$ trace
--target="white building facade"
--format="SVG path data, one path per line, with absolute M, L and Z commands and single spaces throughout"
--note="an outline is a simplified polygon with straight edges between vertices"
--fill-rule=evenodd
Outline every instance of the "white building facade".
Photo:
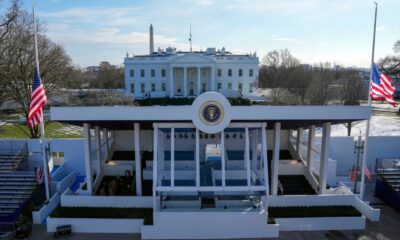
M 144 98 L 169 97 L 194 97 L 209 91 L 215 91 L 220 93 L 227 97 L 237 97 L 241 96 L 246 97 L 255 96 L 258 76 L 258 70 L 259 58 L 254 54 L 247 54 L 239 55 L 230 53 L 223 48 L 221 50 L 213 48 L 209 48 L 205 51 L 191 52 L 186 52 L 178 51 L 174 48 L 168 47 L 165 51 L 159 48 L 155 53 L 152 48 L 153 44 L 152 27 L 150 29 L 150 51 L 149 55 L 131 56 L 127 55 L 124 60 L 125 70 L 125 95 L 140 99 Z

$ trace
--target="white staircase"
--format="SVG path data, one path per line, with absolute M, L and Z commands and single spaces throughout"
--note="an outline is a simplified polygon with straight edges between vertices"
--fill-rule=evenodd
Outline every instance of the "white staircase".
M 0 155 L 0 174 L 13 172 L 17 170 L 19 166 L 25 158 L 25 156 L 24 155 L 16 154 L 4 154 Z
M 34 173 L 33 171 L 15 171 L 17 172 L 4 173 L 0 173 L 0 217 L 5 217 L 13 213 L 15 210 L 19 208 L 21 204 L 25 202 L 31 195 L 33 191 L 37 186 Z

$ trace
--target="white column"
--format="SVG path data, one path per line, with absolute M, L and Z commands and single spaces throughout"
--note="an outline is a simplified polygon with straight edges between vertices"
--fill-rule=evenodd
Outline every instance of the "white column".
M 213 67 L 211 67 L 211 91 L 215 91 L 215 68 Z
M 300 149 L 301 141 L 303 130 L 302 128 L 298 128 L 297 131 L 297 138 L 296 147 L 296 151 L 300 157 Z
M 196 146 L 195 156 L 196 166 L 196 187 L 199 187 L 200 185 L 200 152 L 200 148 L 199 143 L 200 145 L 199 133 L 199 129 L 196 128 L 195 144 Z
M 272 190 L 271 188 L 272 195 L 277 195 L 278 185 L 279 166 L 280 150 L 280 140 L 281 124 L 280 122 L 276 122 L 274 128 L 274 138 L 273 153 L 272 172 Z
M 92 174 L 91 155 L 91 143 L 90 126 L 88 123 L 84 123 L 83 125 L 84 137 L 84 147 L 85 161 L 86 177 L 87 191 L 91 196 L 92 194 L 92 189 L 93 181 Z
M 251 145 L 252 143 L 251 149 L 252 147 L 252 168 L 253 172 L 256 172 L 257 168 L 256 169 L 257 163 L 257 151 L 258 135 L 258 130 L 254 130 L 256 131 L 253 131 Z
M 100 128 L 97 126 L 95 126 L 94 131 L 95 129 L 95 134 L 96 144 L 97 152 L 96 153 L 98 161 L 97 168 L 97 173 L 96 178 L 101 176 L 101 163 L 102 159 L 101 144 Z
M 187 67 L 185 67 L 183 68 L 184 72 L 184 76 L 183 89 L 183 96 L 186 97 L 187 97 L 188 94 L 187 89 L 188 91 L 187 86 Z
M 310 173 L 312 171 L 311 169 L 313 157 L 313 149 L 315 137 L 315 125 L 313 125 L 309 127 L 308 143 L 307 156 L 307 169 Z
M 266 195 L 265 199 L 264 204 L 265 211 L 267 211 L 268 205 L 269 185 L 269 181 L 268 164 L 267 143 L 267 139 L 266 128 L 267 127 L 266 123 L 262 123 L 261 133 L 262 137 L 262 156 L 264 168 L 264 183 L 266 190 Z
M 158 146 L 158 127 L 157 123 L 154 123 L 153 126 L 153 212 L 156 212 L 157 206 L 157 201 L 156 190 L 157 184 L 158 178 L 157 180 L 158 174 L 157 164 L 158 160 L 158 150 L 157 152 Z
M 170 67 L 170 74 L 169 78 L 170 76 L 169 82 L 170 80 L 169 88 L 170 86 L 170 97 L 174 97 L 174 68 L 172 67 Z
M 225 136 L 224 131 L 221 131 L 221 149 L 220 147 L 221 153 L 221 173 L 222 177 L 221 182 L 222 180 L 222 186 L 225 187 L 226 185 L 226 174 L 225 154 Z
M 170 155 L 170 162 L 171 166 L 170 173 L 171 174 L 170 179 L 171 177 L 170 182 L 172 188 L 174 186 L 175 172 L 175 128 L 172 127 L 171 130 L 171 138 Z
M 103 136 L 105 144 L 105 159 L 108 160 L 109 156 L 109 148 L 108 135 L 108 131 L 105 127 L 103 130 Z
M 330 139 L 331 123 L 324 123 L 323 126 L 322 143 L 321 148 L 320 169 L 319 182 L 319 186 L 320 194 L 324 193 L 326 190 L 328 167 L 329 151 Z
M 250 186 L 251 184 L 251 170 L 250 163 L 250 159 L 249 136 L 249 131 L 248 127 L 245 127 L 245 161 L 246 165 L 247 179 L 247 186 Z
M 134 155 L 135 161 L 135 175 L 136 191 L 136 195 L 138 196 L 142 196 L 142 170 L 141 161 L 140 142 L 140 127 L 139 123 L 134 123 L 134 143 L 135 157 Z
M 201 91 L 201 68 L 199 67 L 197 67 L 197 95 L 200 95 Z

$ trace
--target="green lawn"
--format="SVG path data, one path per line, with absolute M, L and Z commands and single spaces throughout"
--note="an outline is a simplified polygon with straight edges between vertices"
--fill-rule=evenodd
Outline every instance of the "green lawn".
M 50 122 L 45 124 L 45 134 L 47 138 L 79 138 L 83 137 L 81 127 L 73 126 L 74 125 L 65 124 L 57 122 Z M 0 126 L 0 138 L 28 138 L 30 137 L 26 134 L 30 132 L 29 131 L 27 126 L 22 124 L 18 125 L 9 123 L 4 125 Z

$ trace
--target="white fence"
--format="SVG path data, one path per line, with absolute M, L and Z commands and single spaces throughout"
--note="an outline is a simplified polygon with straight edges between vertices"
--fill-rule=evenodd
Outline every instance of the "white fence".
M 329 217 L 307 218 L 276 218 L 276 222 L 280 225 L 279 226 L 280 231 L 307 231 L 342 230 L 360 230 L 365 229 L 366 218 L 362 216 L 360 217 Z
M 78 174 L 74 171 L 72 172 L 66 176 L 60 181 L 56 182 L 54 182 L 56 185 L 56 191 L 60 194 L 62 194 L 64 191 L 72 186 L 76 180 L 76 175 Z
M 108 207 L 131 208 L 153 208 L 153 201 L 151 196 L 100 196 L 80 195 L 76 195 L 70 190 L 66 190 L 61 196 L 61 206 L 66 207 Z
M 44 221 L 47 217 L 58 205 L 60 201 L 60 195 L 57 193 L 56 192 L 50 200 L 49 203 L 45 205 L 38 211 L 33 211 L 32 214 L 32 219 L 34 224 L 40 224 L 44 222 Z

